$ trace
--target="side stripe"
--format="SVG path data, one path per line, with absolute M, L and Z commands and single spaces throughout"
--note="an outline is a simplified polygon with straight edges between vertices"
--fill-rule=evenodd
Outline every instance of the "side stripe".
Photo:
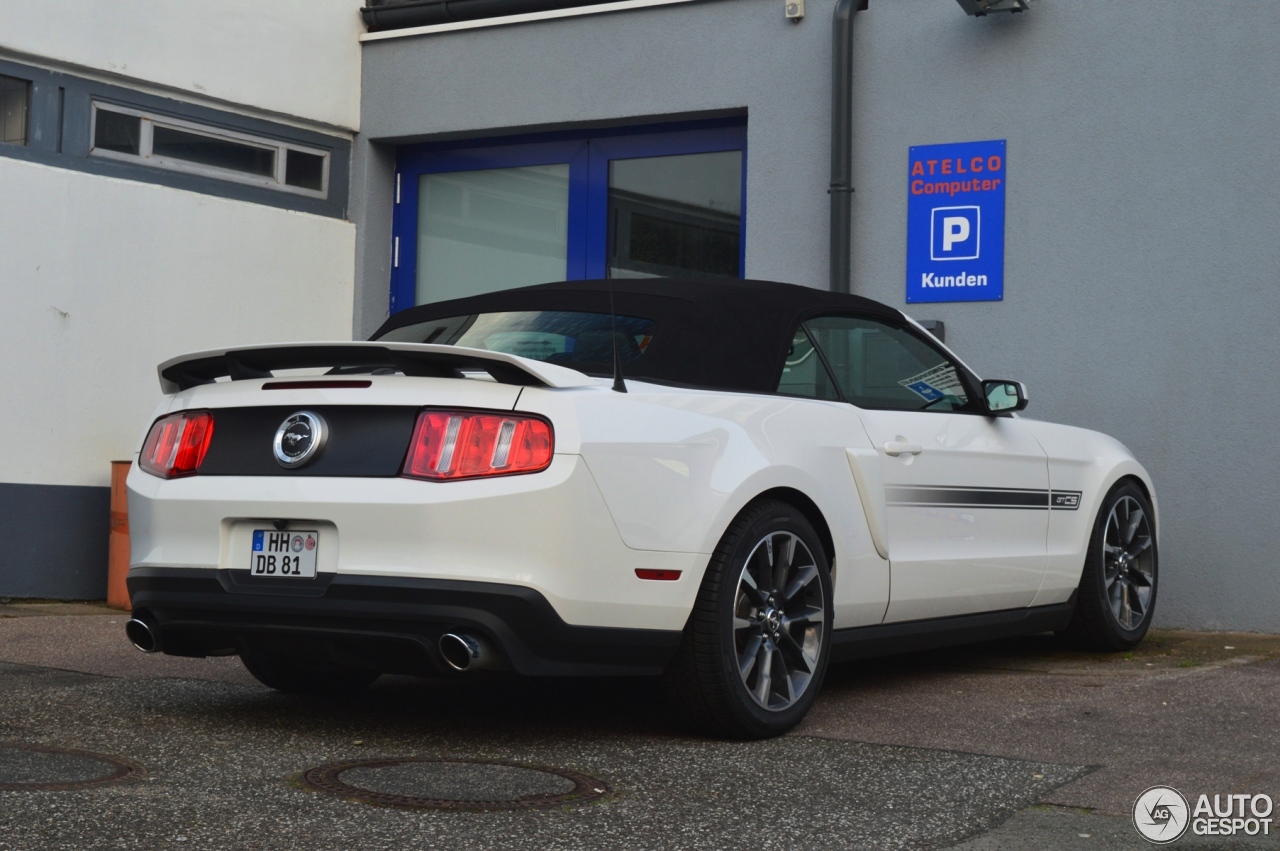
M 896 507 L 959 507 L 979 509 L 1056 510 L 1077 510 L 1081 501 L 1082 493 L 1077 491 L 1053 491 L 1037 489 L 997 488 L 979 488 L 948 486 L 891 486 L 886 488 L 887 504 Z
M 1015 509 L 1048 510 L 1050 503 L 1049 490 L 996 488 L 977 488 L 942 486 L 893 486 L 886 489 L 887 500 L 890 505 L 918 507 L 961 507 L 981 509 Z

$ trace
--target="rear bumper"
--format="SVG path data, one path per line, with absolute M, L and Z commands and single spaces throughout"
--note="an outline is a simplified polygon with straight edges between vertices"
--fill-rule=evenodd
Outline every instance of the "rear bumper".
M 293 656 L 320 658 L 350 666 L 397 673 L 423 674 L 446 669 L 436 645 L 441 634 L 465 630 L 490 642 L 502 660 L 518 673 L 533 676 L 598 675 L 652 675 L 660 673 L 677 648 L 682 633 L 677 630 L 633 629 L 566 624 L 542 593 L 524 586 L 456 580 L 322 574 L 312 582 L 251 580 L 245 572 L 216 569 L 134 567 L 127 581 L 136 617 L 148 618 L 159 630 L 164 653 L 197 656 L 233 653 L 252 647 L 269 647 Z
M 198 476 L 163 481 L 134 467 L 128 479 L 132 571 L 158 568 L 225 571 L 231 576 L 248 572 L 251 530 L 286 522 L 289 528 L 319 531 L 318 572 L 356 580 L 434 580 L 524 587 L 539 594 L 565 623 L 582 626 L 637 629 L 683 630 L 709 557 L 705 554 L 631 549 L 626 546 L 588 469 L 578 455 L 556 455 L 550 468 L 540 473 L 441 483 L 398 478 Z M 648 581 L 637 578 L 638 567 L 682 572 L 678 581 Z

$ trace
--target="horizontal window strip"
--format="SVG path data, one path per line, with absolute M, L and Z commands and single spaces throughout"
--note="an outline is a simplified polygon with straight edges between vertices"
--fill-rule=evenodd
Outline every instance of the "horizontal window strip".
M 324 198 L 327 192 L 329 152 L 260 136 L 184 120 L 165 113 L 144 111 L 94 101 L 90 155 L 107 157 L 151 167 L 183 171 L 212 178 L 260 186 L 279 191 L 294 192 Z M 300 171 L 294 164 L 300 158 L 309 158 Z
M 348 202 L 351 137 L 323 129 L 310 129 L 205 105 L 0 58 L 0 78 L 18 79 L 26 89 L 25 143 L 0 144 L 0 157 L 329 217 L 344 219 Z M 228 143 L 247 149 L 257 144 L 274 157 L 270 175 L 251 174 L 243 169 L 214 166 L 203 161 L 216 154 L 244 152 L 228 148 Z M 175 140 L 188 146 L 185 158 L 161 132 L 161 150 L 150 157 L 156 126 L 186 134 Z M 203 136 L 205 148 L 194 148 L 195 135 Z
M 575 5 L 535 11 L 490 15 L 478 15 L 472 18 L 441 23 L 417 23 L 436 20 L 429 12 L 415 12 L 402 16 L 399 21 L 394 21 L 386 13 L 394 10 L 369 7 L 363 10 L 367 23 L 378 28 L 358 37 L 361 42 L 418 36 L 477 28 L 509 25 L 561 18 L 596 14 L 691 2 L 696 0 L 620 0 L 616 2 Z M 429 10 L 433 7 L 446 5 L 441 4 L 412 4 L 419 9 Z M 505 9 L 515 8 L 508 4 Z

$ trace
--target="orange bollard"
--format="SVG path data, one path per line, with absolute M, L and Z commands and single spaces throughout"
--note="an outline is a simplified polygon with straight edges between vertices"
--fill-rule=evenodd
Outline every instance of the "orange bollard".
M 111 476 L 109 550 L 107 595 L 107 603 L 110 607 L 129 610 L 131 606 L 126 580 L 129 567 L 130 547 L 126 490 L 126 479 L 131 466 L 131 461 L 113 461 Z

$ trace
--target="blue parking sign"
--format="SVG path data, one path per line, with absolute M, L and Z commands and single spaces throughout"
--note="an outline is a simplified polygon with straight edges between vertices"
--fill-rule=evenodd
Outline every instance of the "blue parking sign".
M 1003 300 L 1004 225 L 1006 174 L 1006 142 L 1002 140 L 911 147 L 909 151 L 906 302 L 910 303 Z

